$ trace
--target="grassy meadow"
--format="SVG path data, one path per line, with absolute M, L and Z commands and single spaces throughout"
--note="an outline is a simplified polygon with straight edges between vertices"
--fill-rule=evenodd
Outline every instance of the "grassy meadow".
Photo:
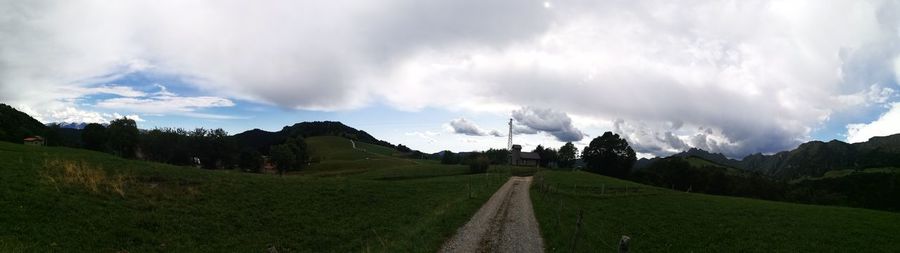
M 891 252 L 900 249 L 900 213 L 841 207 L 807 205 L 679 192 L 582 172 L 541 171 L 536 176 L 531 195 L 536 215 L 540 224 L 547 252 L 614 252 L 623 234 L 632 238 L 630 246 L 633 252 Z M 581 229 L 576 229 L 579 213 L 583 214 Z
M 35 147 L 0 142 L 0 248 L 0 252 L 261 252 L 272 247 L 284 252 L 433 252 L 466 221 L 507 178 L 509 172 L 501 169 L 489 174 L 468 175 L 465 167 L 414 163 L 408 160 L 366 157 L 351 150 L 323 145 L 310 137 L 310 147 L 324 155 L 335 154 L 308 171 L 286 176 L 241 173 L 229 171 L 214 171 L 121 159 L 107 154 L 68 148 Z M 337 162 L 340 166 L 316 168 Z
M 512 175 L 535 175 L 531 196 L 548 252 L 613 252 L 621 235 L 632 237 L 631 250 L 637 252 L 889 252 L 900 248 L 900 214 L 862 209 L 795 204 L 679 192 L 582 172 L 555 171 L 493 165 L 487 174 L 470 174 L 467 165 L 441 165 L 433 161 L 400 159 L 391 151 L 358 144 L 355 150 L 347 139 L 336 137 L 314 137 L 307 139 L 312 157 L 319 157 L 307 169 L 284 176 L 201 169 L 122 159 L 107 154 L 77 149 L 27 146 L 0 141 L 0 252 L 263 252 L 272 247 L 281 252 L 434 252 Z M 581 227 L 576 229 L 579 212 L 583 218 Z

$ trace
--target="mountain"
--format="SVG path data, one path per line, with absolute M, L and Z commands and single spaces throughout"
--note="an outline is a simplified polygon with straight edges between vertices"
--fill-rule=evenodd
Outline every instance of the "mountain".
M 740 168 L 741 161 L 736 160 L 728 158 L 722 154 L 718 153 L 711 153 L 707 151 L 700 149 L 692 148 L 686 151 L 669 156 L 670 157 L 688 158 L 695 157 L 725 166 L 730 167 Z M 633 168 L 638 170 L 643 169 L 649 167 L 656 162 L 664 158 L 660 157 L 650 158 L 651 159 L 644 158 L 637 160 Z
M 25 137 L 37 135 L 45 135 L 47 127 L 27 114 L 17 110 L 9 105 L 4 104 L 0 104 L 0 140 L 16 143 L 21 143 Z
M 283 127 L 281 131 L 273 132 L 257 129 L 247 131 L 234 135 L 234 137 L 241 147 L 246 147 L 253 148 L 267 154 L 269 146 L 280 144 L 285 141 L 288 137 L 295 136 L 309 137 L 318 136 L 338 136 L 353 140 L 386 147 L 395 148 L 393 144 L 376 138 L 364 131 L 347 126 L 340 122 L 326 121 L 317 121 L 313 122 L 303 122 L 288 126 Z
M 80 122 L 82 123 L 70 122 L 58 122 L 56 123 L 50 123 L 45 125 L 49 126 L 53 125 L 57 125 L 61 128 L 66 129 L 76 129 L 80 130 L 84 128 L 88 123 Z
M 673 155 L 673 156 L 685 158 L 698 157 L 711 162 L 727 166 L 734 167 L 740 167 L 740 161 L 727 158 L 727 157 L 720 153 L 711 153 L 704 150 L 695 148 L 692 148 L 687 151 Z
M 781 179 L 788 180 L 803 177 L 819 177 L 829 171 L 845 169 L 858 169 L 878 167 L 900 167 L 900 133 L 891 136 L 875 137 L 866 142 L 850 144 L 836 140 L 827 142 L 815 141 L 804 143 L 794 150 L 780 152 L 772 155 L 756 154 L 749 155 L 740 160 L 730 159 L 721 154 L 708 152 L 700 149 L 692 149 L 669 157 L 699 157 L 714 163 L 759 173 Z M 634 170 L 640 170 L 648 167 L 662 158 L 654 158 L 652 159 L 641 159 L 635 165 Z

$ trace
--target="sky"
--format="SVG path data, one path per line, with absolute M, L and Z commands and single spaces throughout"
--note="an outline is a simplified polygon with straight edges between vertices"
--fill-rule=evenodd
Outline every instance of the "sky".
M 582 147 L 608 130 L 623 136 L 641 157 L 664 156 L 695 147 L 737 158 L 754 153 L 772 153 L 790 149 L 810 140 L 859 142 L 900 132 L 900 3 L 893 1 L 719 1 L 471 0 L 287 1 L 273 0 L 33 1 L 0 0 L 0 100 L 44 122 L 104 122 L 124 116 L 137 120 L 139 127 L 222 128 L 232 134 L 256 128 L 274 131 L 301 121 L 337 120 L 395 144 L 400 143 L 426 152 L 481 150 L 506 147 L 512 118 L 514 142 L 530 149 L 539 144 L 557 148 L 567 141 Z

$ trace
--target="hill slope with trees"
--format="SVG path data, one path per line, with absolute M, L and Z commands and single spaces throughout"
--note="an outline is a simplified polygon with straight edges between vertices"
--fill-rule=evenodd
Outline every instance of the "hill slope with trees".
M 708 152 L 700 149 L 692 149 L 669 157 L 699 157 L 719 164 L 754 172 L 758 172 L 782 180 L 790 180 L 805 177 L 819 177 L 830 171 L 847 169 L 858 170 L 869 168 L 886 167 L 900 167 L 900 133 L 891 136 L 875 137 L 865 142 L 850 144 L 836 140 L 827 142 L 813 141 L 802 144 L 796 149 L 768 155 L 758 153 L 749 155 L 740 160 L 730 159 L 721 154 Z M 634 170 L 640 170 L 646 168 L 663 158 L 654 158 L 652 159 L 642 159 L 635 163 Z

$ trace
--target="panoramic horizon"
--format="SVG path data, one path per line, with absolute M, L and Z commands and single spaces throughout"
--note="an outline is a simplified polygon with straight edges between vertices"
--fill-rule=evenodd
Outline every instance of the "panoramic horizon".
M 275 1 L 217 3 L 212 1 L 164 2 L 5 2 L 0 25 L 0 100 L 43 122 L 106 122 L 124 115 L 136 120 L 139 127 L 223 128 L 232 135 L 255 128 L 272 131 L 303 121 L 339 121 L 387 141 L 431 153 L 443 150 L 468 151 L 507 147 L 508 119 L 514 119 L 515 142 L 529 150 L 538 145 L 557 148 L 570 141 L 580 148 L 607 130 L 622 135 L 641 157 L 668 156 L 694 147 L 738 159 L 752 153 L 771 153 L 790 150 L 807 141 L 835 139 L 851 143 L 900 132 L 900 97 L 897 79 L 900 74 L 899 4 L 888 1 L 838 1 L 823 3 L 811 1 L 708 1 L 673 4 L 655 1 L 613 2 L 575 1 L 446 1 L 426 3 L 406 1 L 303 3 Z
M 880 0 L 524 0 L 339 0 L 331 1 L 249 0 L 0 0 L 0 252 L 436 252 L 440 253 L 647 252 L 896 252 L 900 245 L 900 1 Z

